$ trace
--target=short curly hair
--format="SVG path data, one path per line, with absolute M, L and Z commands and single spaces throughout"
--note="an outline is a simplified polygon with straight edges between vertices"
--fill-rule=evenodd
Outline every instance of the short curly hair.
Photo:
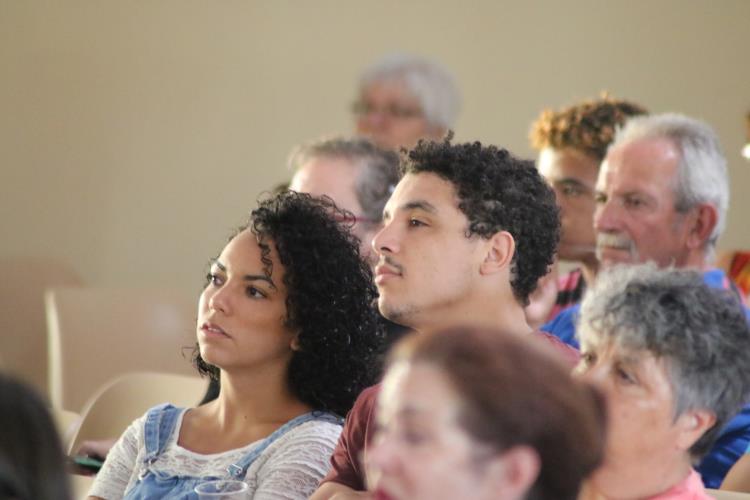
M 568 148 L 578 150 L 600 161 L 604 159 L 608 148 L 614 137 L 616 129 L 624 124 L 628 118 L 649 113 L 646 109 L 639 105 L 631 102 L 612 98 L 607 93 L 603 93 L 599 99 L 585 101 L 556 111 L 549 109 L 544 110 L 531 127 L 530 138 L 533 149 L 540 150 L 547 148 L 559 149 Z
M 484 146 L 479 142 L 452 145 L 450 132 L 443 142 L 420 141 L 416 147 L 407 153 L 402 164 L 402 174 L 433 173 L 453 184 L 459 199 L 458 207 L 468 218 L 467 237 L 475 235 L 488 238 L 500 231 L 507 231 L 514 237 L 516 248 L 511 264 L 511 285 L 514 295 L 521 305 L 527 305 L 530 293 L 535 289 L 538 279 L 546 274 L 556 252 L 560 234 L 560 221 L 554 193 L 541 177 L 532 161 L 519 159 L 506 150 L 492 146 Z
M 272 244 L 285 271 L 283 280 L 287 290 L 285 327 L 298 332 L 299 349 L 294 352 L 288 368 L 288 384 L 292 394 L 315 410 L 330 411 L 342 416 L 348 412 L 359 394 L 364 388 L 375 383 L 379 377 L 378 362 L 384 339 L 381 323 L 372 305 L 376 297 L 371 271 L 359 253 L 359 241 L 336 218 L 344 220 L 352 215 L 339 210 L 329 197 L 316 198 L 307 194 L 285 191 L 263 200 L 251 214 L 248 223 L 238 229 L 235 235 L 249 228 L 258 238 L 264 272 L 270 276 L 273 264 L 270 258 Z M 218 376 L 218 369 L 204 361 L 196 349 L 194 361 L 201 375 Z

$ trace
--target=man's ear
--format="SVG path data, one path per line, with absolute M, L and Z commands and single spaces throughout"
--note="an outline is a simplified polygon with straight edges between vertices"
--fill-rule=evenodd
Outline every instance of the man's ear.
M 715 206 L 707 203 L 701 203 L 692 209 L 692 213 L 688 215 L 689 226 L 688 229 L 687 244 L 689 249 L 702 249 L 706 244 L 718 222 L 718 212 Z
M 515 251 L 515 242 L 513 237 L 508 231 L 500 231 L 486 241 L 485 248 L 485 255 L 480 267 L 480 274 L 485 275 L 493 274 L 510 267 L 511 262 Z
M 541 463 L 539 455 L 532 447 L 520 445 L 511 448 L 492 458 L 485 470 L 490 477 L 489 486 L 500 498 L 511 499 L 524 499 L 529 490 L 538 477 L 541 467 Z
M 681 450 L 689 450 L 700 438 L 704 434 L 713 427 L 716 421 L 716 417 L 714 413 L 708 410 L 702 409 L 697 409 L 693 410 L 688 410 L 678 417 L 676 424 L 679 432 L 677 444 Z

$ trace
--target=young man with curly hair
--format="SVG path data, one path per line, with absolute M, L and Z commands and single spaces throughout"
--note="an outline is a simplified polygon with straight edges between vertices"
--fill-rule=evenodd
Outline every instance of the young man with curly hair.
M 517 159 L 506 150 L 474 143 L 452 145 L 449 138 L 443 142 L 421 142 L 409 153 L 402 166 L 403 176 L 384 209 L 384 227 L 373 239 L 373 248 L 380 255 L 375 275 L 379 293 L 378 306 L 383 315 L 418 332 L 441 327 L 463 325 L 495 328 L 546 343 L 574 364 L 577 359 L 577 351 L 565 348 L 557 339 L 531 330 L 523 312 L 529 296 L 552 262 L 559 237 L 559 218 L 554 196 L 531 162 Z M 342 436 L 332 457 L 332 469 L 313 498 L 372 498 L 365 490 L 363 459 L 374 431 L 373 410 L 379 386 L 364 390 L 348 417 Z
M 598 99 L 584 101 L 559 110 L 545 109 L 532 125 L 530 136 L 531 145 L 539 153 L 537 164 L 539 170 L 555 191 L 561 217 L 561 239 L 557 256 L 562 260 L 580 263 L 579 267 L 557 279 L 557 296 L 551 311 L 543 311 L 546 316 L 540 320 L 552 319 L 563 309 L 580 301 L 587 283 L 592 283 L 598 269 L 598 261 L 595 254 L 596 241 L 593 226 L 593 218 L 595 207 L 594 193 L 599 168 L 614 137 L 616 128 L 620 127 L 631 117 L 646 114 L 647 110 L 636 103 L 612 98 L 605 93 Z

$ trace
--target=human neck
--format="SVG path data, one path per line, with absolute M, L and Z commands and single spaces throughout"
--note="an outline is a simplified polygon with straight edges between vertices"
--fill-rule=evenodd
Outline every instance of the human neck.
M 668 468 L 658 466 L 651 469 L 648 473 L 638 474 L 639 480 L 632 482 L 625 487 L 633 489 L 628 491 L 617 491 L 614 495 L 606 485 L 600 485 L 594 480 L 590 480 L 585 483 L 578 500 L 636 500 L 649 499 L 668 491 L 686 480 L 692 471 L 690 460 L 686 459 Z
M 431 311 L 416 320 L 410 327 L 419 332 L 439 328 L 455 326 L 469 326 L 491 328 L 517 334 L 527 334 L 533 329 L 527 323 L 524 310 L 511 294 L 506 297 L 491 297 L 483 298 L 475 297 L 453 307 L 435 311 Z
M 599 270 L 599 262 L 594 255 L 591 259 L 587 259 L 581 262 L 581 271 L 585 282 L 587 286 L 591 286 L 593 284 L 597 274 Z
M 285 422 L 311 409 L 292 395 L 286 385 L 286 367 L 283 373 L 261 373 L 257 370 L 251 372 L 221 372 L 221 389 L 214 408 L 221 426 L 227 428 L 239 426 L 277 424 Z

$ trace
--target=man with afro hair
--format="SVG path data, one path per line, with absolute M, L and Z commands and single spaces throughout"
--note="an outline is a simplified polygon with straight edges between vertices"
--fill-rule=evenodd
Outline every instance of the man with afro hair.
M 561 239 L 557 254 L 561 260 L 579 263 L 579 267 L 557 278 L 557 296 L 550 312 L 547 307 L 538 311 L 540 323 L 555 317 L 559 311 L 580 301 L 587 283 L 592 283 L 598 269 L 598 261 L 595 254 L 595 236 L 593 224 L 595 186 L 600 166 L 613 139 L 617 128 L 622 126 L 631 117 L 646 114 L 647 110 L 636 103 L 611 97 L 605 92 L 598 99 L 588 100 L 557 110 L 545 109 L 533 124 L 530 133 L 531 146 L 538 152 L 537 166 L 540 172 L 554 190 L 560 210 L 561 222 Z

